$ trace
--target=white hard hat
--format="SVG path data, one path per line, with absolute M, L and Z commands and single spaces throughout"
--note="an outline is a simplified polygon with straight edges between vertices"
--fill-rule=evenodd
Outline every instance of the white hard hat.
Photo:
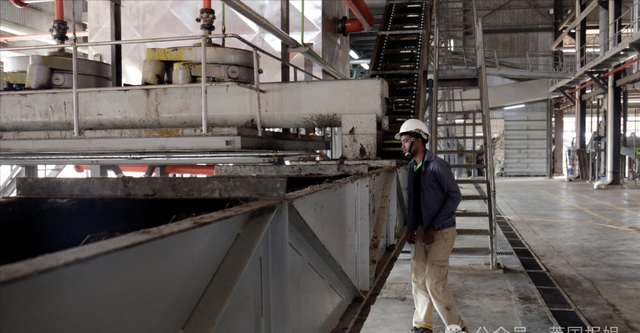
M 424 140 L 427 140 L 430 135 L 429 131 L 426 125 L 421 121 L 417 119 L 407 119 L 402 125 L 399 132 L 393 137 L 397 140 L 400 140 L 400 137 L 405 134 L 416 133 L 422 136 Z

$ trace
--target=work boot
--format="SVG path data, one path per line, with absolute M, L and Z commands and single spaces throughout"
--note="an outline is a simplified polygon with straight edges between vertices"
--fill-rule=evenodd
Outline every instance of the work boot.
M 433 331 L 431 329 L 427 328 L 417 327 L 413 327 L 411 331 L 413 333 L 433 333 Z

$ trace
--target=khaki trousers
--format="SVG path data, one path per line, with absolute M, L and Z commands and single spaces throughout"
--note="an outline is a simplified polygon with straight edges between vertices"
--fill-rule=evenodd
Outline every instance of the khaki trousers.
M 431 245 L 425 246 L 423 239 L 425 230 L 421 226 L 417 229 L 412 261 L 412 290 L 415 306 L 415 310 L 413 318 L 413 327 L 419 327 L 433 329 L 433 309 L 437 311 L 446 326 L 454 324 L 464 327 L 464 323 L 458 312 L 452 295 L 447 286 L 449 262 L 449 258 L 452 251 L 457 233 L 455 227 L 439 230 L 436 235 L 435 240 Z

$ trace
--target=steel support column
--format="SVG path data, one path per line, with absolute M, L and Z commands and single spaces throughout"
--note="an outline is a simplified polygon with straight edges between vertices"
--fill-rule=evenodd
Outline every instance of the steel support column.
M 289 0 L 281 0 L 281 28 L 285 33 L 289 34 L 290 14 L 289 4 Z M 281 68 L 281 82 L 290 82 L 290 68 L 284 63 L 282 63 Z M 289 62 L 289 46 L 285 42 L 281 42 L 281 59 L 284 61 Z
M 122 45 L 111 45 L 111 71 L 112 87 L 118 87 L 122 86 Z M 111 0 L 110 9 L 111 7 L 111 41 L 117 41 L 121 40 L 121 0 Z
M 621 121 L 622 105 L 621 101 L 622 95 L 622 88 L 617 86 L 616 83 L 622 76 L 622 72 L 617 72 L 609 78 L 613 81 L 613 94 L 611 97 L 613 100 L 613 118 L 612 129 L 612 133 L 606 133 L 613 136 L 613 147 L 607 147 L 607 149 L 613 149 L 613 179 L 610 185 L 621 185 L 621 179 L 620 164 L 621 160 L 620 156 L 621 144 Z M 609 10 L 614 10 L 613 16 L 618 19 L 622 13 L 622 0 L 615 0 L 614 8 L 609 8 Z M 621 20 L 617 20 L 613 26 L 614 32 L 616 35 L 616 44 L 621 43 L 621 34 L 617 33 L 622 30 L 622 24 Z
M 582 97 L 586 92 L 586 88 L 582 88 L 576 94 L 576 101 L 575 110 L 576 122 L 575 126 L 576 140 L 576 148 L 582 149 L 586 148 L 585 132 L 586 122 L 586 101 L 582 101 Z M 580 68 L 586 65 L 586 57 L 585 59 L 586 51 L 586 17 L 580 21 L 576 27 L 576 63 L 579 69 Z M 576 9 L 577 15 L 586 10 L 586 5 L 582 3 L 582 1 L 578 0 L 576 3 Z
M 621 125 L 622 103 L 621 104 L 622 91 L 622 87 L 614 87 L 612 98 L 613 98 L 613 129 L 612 133 L 606 133 L 613 136 L 613 147 L 607 147 L 607 149 L 613 149 L 613 178 L 611 185 L 621 185 L 620 162 L 620 155 L 621 145 L 620 141 L 621 135 Z M 619 72 L 614 74 L 614 82 L 621 77 L 621 73 Z

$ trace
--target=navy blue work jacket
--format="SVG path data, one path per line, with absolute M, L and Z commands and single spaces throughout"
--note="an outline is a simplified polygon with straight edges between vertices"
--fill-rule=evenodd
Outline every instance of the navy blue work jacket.
M 408 166 L 408 220 L 407 225 L 410 232 L 415 231 L 421 222 L 425 230 L 431 226 L 435 230 L 448 229 L 446 228 L 455 227 L 455 213 L 458 206 L 462 199 L 460 190 L 456 182 L 450 166 L 447 162 L 442 159 L 437 157 L 431 151 L 426 151 L 421 168 L 417 172 L 422 172 L 421 179 L 421 197 L 422 221 L 416 221 L 414 193 L 413 185 L 414 169 L 416 163 L 413 158 Z

